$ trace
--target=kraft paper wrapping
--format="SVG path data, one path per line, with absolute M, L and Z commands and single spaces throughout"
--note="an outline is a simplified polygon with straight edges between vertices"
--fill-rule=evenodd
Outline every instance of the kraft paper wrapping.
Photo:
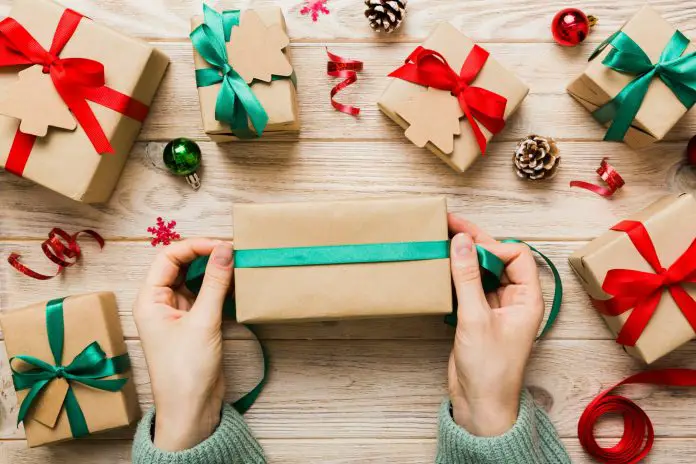
M 238 321 L 242 323 L 256 323 L 427 315 L 444 315 L 452 312 L 452 296 L 449 258 L 427 261 L 294 267 L 235 269 L 235 285 Z M 448 240 L 446 202 L 443 197 L 418 197 L 420 198 L 276 204 L 236 205 L 234 209 L 235 249 L 249 249 Z
M 530 89 L 512 73 L 490 55 L 485 65 L 471 85 L 489 90 L 506 98 L 507 102 L 504 118 L 506 119 L 515 112 L 528 93 Z M 432 49 L 442 54 L 452 68 L 458 73 L 475 43 L 449 23 L 441 23 L 422 44 L 423 48 Z M 482 155 L 469 122 L 463 116 L 460 120 L 461 135 L 454 135 L 454 148 L 452 153 L 445 153 L 429 142 L 426 147 L 438 156 L 456 171 L 463 172 Z M 422 92 L 427 92 L 426 87 L 399 79 L 393 78 L 378 102 L 379 108 L 402 128 L 407 129 L 410 125 L 397 114 L 397 109 L 402 102 L 412 100 Z M 480 126 L 488 142 L 493 135 L 485 128 Z
M 141 128 L 141 123 L 100 105 L 89 103 L 116 153 L 99 155 L 80 125 L 73 131 L 57 129 L 50 127 L 46 136 L 38 139 L 33 148 L 24 172 L 24 177 L 75 200 L 88 203 L 104 202 L 108 200 L 116 184 L 131 148 Z M 150 105 L 169 62 L 168 57 L 144 41 L 125 36 L 85 17 L 61 53 L 60 58 L 86 58 L 100 61 L 105 67 L 106 85 L 146 104 Z M 45 49 L 49 49 L 59 20 L 65 8 L 48 0 L 15 0 L 10 15 L 24 26 Z M 0 115 L 0 167 L 4 167 L 20 120 Z M 5 96 L 8 89 L 17 79 L 17 72 L 24 67 L 0 67 L 0 95 Z
M 103 292 L 69 297 L 64 302 L 64 341 L 63 364 L 67 365 L 90 343 L 97 341 L 109 358 L 127 353 L 119 318 L 115 297 L 112 293 Z M 109 378 L 129 377 L 128 381 L 121 391 L 111 392 L 90 388 L 74 381 L 71 385 L 82 410 L 91 434 L 132 424 L 141 415 L 131 371 L 126 374 Z M 46 325 L 46 301 L 15 311 L 0 313 L 0 324 L 3 330 L 8 358 L 21 354 L 33 356 L 52 364 L 54 360 L 48 341 Z M 57 379 L 52 381 L 41 395 L 24 423 L 28 446 L 33 447 L 73 439 L 66 412 L 61 407 L 67 385 L 64 379 Z M 21 404 L 29 390 L 17 391 L 17 404 Z
M 662 265 L 667 268 L 687 249 L 696 236 L 696 198 L 690 195 L 664 197 L 629 219 L 642 222 L 648 231 L 653 242 Z M 600 301 L 612 298 L 602 290 L 602 284 L 608 271 L 612 269 L 631 269 L 653 273 L 654 271 L 636 250 L 626 233 L 610 230 L 577 251 L 569 259 L 570 265 L 580 278 L 589 296 Z M 626 347 L 627 352 L 647 363 L 651 363 L 694 338 L 695 333 L 666 289 L 652 318 L 634 347 Z M 630 310 L 616 317 L 602 315 L 615 337 L 632 311 Z M 696 284 L 685 284 L 684 287 L 692 297 L 696 297 Z
M 264 133 L 271 132 L 298 131 L 300 127 L 299 113 L 296 88 L 290 79 L 280 79 L 267 83 L 258 80 L 249 85 L 268 115 L 269 119 Z M 226 142 L 240 140 L 232 134 L 230 126 L 215 119 L 215 107 L 221 84 L 199 87 L 198 91 L 203 127 L 210 139 L 216 142 Z M 279 7 L 268 7 L 254 10 L 259 16 L 265 25 L 269 26 L 277 24 L 285 31 L 287 30 L 285 21 L 282 11 Z M 211 67 L 194 48 L 193 54 L 195 69 L 202 69 Z M 204 22 L 202 16 L 196 16 L 191 19 L 191 31 Z M 286 47 L 283 52 L 292 63 L 290 47 Z M 230 49 L 228 41 L 228 54 Z M 250 123 L 249 128 L 253 129 Z
M 660 78 L 656 78 L 651 81 L 650 87 L 631 127 L 624 138 L 624 142 L 632 148 L 640 148 L 662 139 L 688 110 Z M 601 63 L 610 51 L 612 47 L 608 47 L 589 64 L 583 74 L 568 85 L 567 92 L 587 109 L 592 112 L 608 102 L 637 76 L 614 71 Z M 646 5 L 620 29 L 637 43 L 649 57 L 653 63 L 657 62 L 663 50 L 676 30 L 673 26 L 666 21 L 652 8 Z M 686 49 L 685 54 L 695 50 L 693 44 Z

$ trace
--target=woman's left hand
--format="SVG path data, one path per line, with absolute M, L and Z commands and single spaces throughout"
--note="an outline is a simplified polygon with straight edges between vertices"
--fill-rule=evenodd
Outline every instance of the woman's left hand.
M 219 424 L 225 388 L 222 372 L 222 338 L 221 331 L 223 303 L 232 284 L 233 272 L 233 251 L 230 243 L 207 239 L 193 239 L 175 243 L 163 249 L 156 258 L 136 300 L 133 311 L 148 366 L 156 411 L 154 444 L 163 451 L 178 451 L 192 448 L 210 436 Z M 196 299 L 187 289 L 177 287 L 184 266 L 198 257 L 211 255 L 200 293 Z

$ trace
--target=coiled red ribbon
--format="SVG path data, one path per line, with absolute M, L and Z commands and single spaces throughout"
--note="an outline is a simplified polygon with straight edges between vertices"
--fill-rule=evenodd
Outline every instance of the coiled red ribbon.
M 104 64 L 94 60 L 81 58 L 60 58 L 59 55 L 76 30 L 83 16 L 67 8 L 63 13 L 56 29 L 50 49 L 46 51 L 24 27 L 14 19 L 9 17 L 0 21 L 0 66 L 31 65 L 42 65 L 44 73 L 49 74 L 58 93 L 71 111 L 98 153 L 112 153 L 114 150 L 87 101 L 94 102 L 142 122 L 148 113 L 148 106 L 105 85 Z M 36 136 L 22 133 L 18 128 L 5 167 L 8 172 L 21 176 L 28 161 Z
M 690 325 L 696 333 L 696 302 L 682 286 L 687 283 L 696 283 L 696 239 L 695 237 L 682 255 L 668 268 L 664 268 L 661 264 L 653 243 L 647 230 L 643 224 L 637 221 L 623 221 L 610 229 L 626 233 L 640 255 L 648 262 L 655 272 L 653 273 L 627 269 L 613 269 L 608 271 L 601 289 L 614 297 L 608 300 L 593 300 L 595 307 L 605 315 L 616 316 L 633 309 L 616 338 L 617 343 L 629 346 L 634 346 L 656 310 L 666 288 Z
M 611 197 L 616 191 L 624 186 L 625 182 L 613 166 L 607 162 L 607 158 L 604 158 L 601 162 L 599 167 L 596 172 L 607 185 L 607 187 L 604 187 L 583 181 L 570 181 L 570 187 L 576 187 L 585 189 L 605 197 Z
M 504 115 L 507 102 L 506 98 L 491 91 L 471 85 L 487 61 L 490 53 L 475 44 L 462 66 L 458 75 L 441 54 L 433 50 L 426 49 L 421 46 L 417 47 L 406 60 L 405 64 L 388 75 L 424 86 L 450 91 L 457 99 L 461 108 L 470 124 L 482 154 L 486 152 L 487 142 L 479 123 L 493 134 L 499 133 L 505 126 Z
M 342 104 L 334 100 L 335 95 L 344 89 L 357 81 L 357 72 L 362 71 L 364 65 L 361 61 L 343 58 L 328 51 L 328 48 L 326 51 L 330 61 L 327 64 L 327 76 L 344 78 L 344 80 L 332 88 L 330 93 L 332 106 L 338 111 L 355 116 L 359 115 L 360 109 L 354 106 Z
M 578 436 L 583 449 L 600 462 L 611 464 L 632 464 L 637 463 L 647 456 L 651 449 L 654 441 L 654 432 L 652 423 L 646 413 L 633 401 L 622 396 L 611 394 L 613 390 L 623 385 L 632 384 L 646 384 L 670 386 L 682 386 L 691 387 L 696 386 L 696 370 L 686 369 L 665 369 L 643 372 L 629 377 L 616 385 L 600 393 L 584 410 L 578 422 Z M 624 424 L 624 433 L 617 444 L 606 448 L 602 447 L 598 444 L 594 435 L 594 428 L 596 424 L 606 414 L 619 414 L 623 416 Z
M 11 253 L 7 262 L 20 272 L 29 277 L 39 280 L 48 280 L 53 278 L 60 274 L 64 269 L 73 265 L 78 261 L 81 256 L 81 249 L 77 241 L 80 235 L 87 235 L 94 239 L 99 245 L 103 249 L 105 242 L 101 235 L 92 230 L 83 230 L 71 235 L 62 229 L 58 228 L 54 228 L 49 232 L 48 239 L 40 245 L 46 257 L 59 266 L 57 272 L 53 275 L 45 275 L 32 270 L 27 267 L 19 261 L 21 256 L 17 253 Z

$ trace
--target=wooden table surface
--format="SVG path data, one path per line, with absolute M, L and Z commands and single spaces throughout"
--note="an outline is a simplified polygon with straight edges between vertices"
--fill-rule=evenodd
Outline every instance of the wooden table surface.
M 358 198 L 391 195 L 445 194 L 451 210 L 467 216 L 498 237 L 515 236 L 532 242 L 556 261 L 565 283 L 565 302 L 555 329 L 535 347 L 526 383 L 549 414 L 576 462 L 589 462 L 577 441 L 576 423 L 585 405 L 601 390 L 643 367 L 617 346 L 568 267 L 566 256 L 620 219 L 669 191 L 677 191 L 694 179 L 678 165 L 696 126 L 695 112 L 684 118 L 661 143 L 638 153 L 623 145 L 602 142 L 603 130 L 563 89 L 584 68 L 589 51 L 634 13 L 643 2 L 633 0 L 589 1 L 577 5 L 601 19 L 585 45 L 568 49 L 553 44 L 548 24 L 555 12 L 569 3 L 540 0 L 411 0 L 405 25 L 394 35 L 376 35 L 369 29 L 359 0 L 328 0 L 329 14 L 315 23 L 299 13 L 301 0 L 280 0 L 289 28 L 298 80 L 302 131 L 298 136 L 265 136 L 260 141 L 219 145 L 207 141 L 201 128 L 188 31 L 189 17 L 200 12 L 200 0 L 63 0 L 66 5 L 123 32 L 153 42 L 171 57 L 172 63 L 111 202 L 95 207 L 72 202 L 18 177 L 0 173 L 0 256 L 18 250 L 30 265 L 50 271 L 38 245 L 54 225 L 71 231 L 94 228 L 108 239 L 104 252 L 86 243 L 83 262 L 55 280 L 37 283 L 2 264 L 0 275 L 0 306 L 3 310 L 62 295 L 101 290 L 116 291 L 142 408 L 152 406 L 148 375 L 131 310 L 136 291 L 155 253 L 146 230 L 160 215 L 177 221 L 181 235 L 232 238 L 232 203 Z M 273 463 L 431 463 L 436 449 L 436 411 L 446 392 L 446 363 L 454 333 L 438 318 L 263 326 L 260 331 L 273 359 L 268 389 L 246 417 Z M 480 43 L 531 87 L 531 92 L 507 127 L 491 144 L 490 153 L 463 175 L 457 175 L 433 155 L 408 143 L 396 125 L 377 110 L 376 100 L 388 82 L 386 77 L 439 21 L 448 21 Z M 51 447 L 27 450 L 23 429 L 15 427 L 18 407 L 3 354 L 0 401 L 0 464 L 73 463 L 130 463 L 132 428 Z M 652 417 L 657 437 L 650 463 L 693 463 L 696 450 L 696 390 L 635 387 L 626 390 Z M 532 132 L 556 137 L 563 155 L 560 171 L 553 181 L 534 184 L 518 180 L 510 167 L 514 142 Z M 167 140 L 181 135 L 198 140 L 204 153 L 203 188 L 194 193 L 184 182 L 152 168 L 145 154 L 159 155 Z M 243 328 L 225 324 L 225 371 L 231 400 L 253 384 L 260 374 L 257 347 Z M 363 113 L 356 119 L 331 109 L 327 92 L 335 82 L 325 76 L 325 45 L 334 53 L 365 61 L 365 72 L 339 99 L 359 105 Z M 612 201 L 568 186 L 569 179 L 596 180 L 594 172 L 602 156 L 609 156 L 628 184 Z M 689 36 L 696 32 L 696 1 L 654 0 L 654 7 Z M 696 344 L 690 344 L 658 362 L 656 367 L 696 367 Z M 622 433 L 620 421 L 608 421 L 597 430 L 610 443 Z M 216 8 L 265 6 L 273 1 L 211 1 Z M 547 302 L 551 291 L 550 274 L 543 270 Z M 12 0 L 0 0 L 0 13 L 7 14 Z

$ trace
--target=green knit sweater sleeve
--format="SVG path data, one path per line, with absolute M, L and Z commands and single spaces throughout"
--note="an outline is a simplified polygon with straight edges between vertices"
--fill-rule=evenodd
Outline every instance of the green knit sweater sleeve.
M 266 460 L 261 447 L 251 433 L 241 415 L 228 405 L 224 405 L 219 426 L 213 434 L 208 439 L 191 449 L 178 452 L 164 452 L 155 447 L 153 441 L 154 421 L 155 413 L 154 409 L 150 410 L 139 423 L 134 439 L 132 457 L 133 464 L 265 464 Z
M 520 408 L 517 421 L 511 429 L 503 435 L 495 437 L 476 437 L 457 425 L 452 418 L 450 411 L 450 401 L 445 401 L 440 409 L 439 420 L 439 437 L 436 464 L 544 464 L 548 463 L 561 464 L 570 464 L 571 461 L 554 427 L 545 412 L 536 406 L 530 393 L 525 390 L 521 396 Z

